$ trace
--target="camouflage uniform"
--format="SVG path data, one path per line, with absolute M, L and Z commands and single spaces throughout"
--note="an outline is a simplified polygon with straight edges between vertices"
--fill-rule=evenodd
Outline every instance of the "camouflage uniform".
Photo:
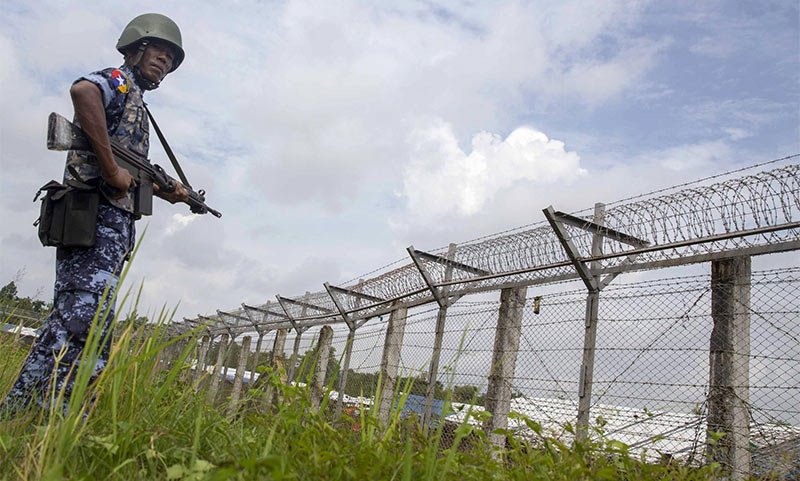
M 72 376 L 68 373 L 76 371 L 95 313 L 99 311 L 103 335 L 107 332 L 114 315 L 114 304 L 112 299 L 123 265 L 134 245 L 135 233 L 131 194 L 118 200 L 105 197 L 99 206 L 95 246 L 88 248 L 58 248 L 57 253 L 53 310 L 25 362 L 20 375 L 0 407 L 0 414 L 13 413 L 34 401 L 44 407 L 53 388 L 64 388 L 66 400 L 72 391 Z M 77 80 L 87 80 L 98 86 L 102 92 L 109 136 L 135 152 L 146 156 L 149 148 L 148 119 L 143 105 L 142 90 L 137 84 L 135 74 L 125 66 L 119 69 L 107 69 L 90 74 Z M 101 176 L 96 158 L 90 152 L 69 151 L 64 179 L 73 178 L 75 172 L 84 182 Z M 100 374 L 108 359 L 110 336 L 108 336 L 94 368 L 92 380 Z M 108 285 L 109 289 L 106 300 L 101 304 L 103 293 Z

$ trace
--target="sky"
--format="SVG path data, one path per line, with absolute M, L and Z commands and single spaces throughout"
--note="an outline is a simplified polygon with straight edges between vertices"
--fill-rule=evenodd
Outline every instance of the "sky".
M 406 256 L 406 246 L 430 250 L 543 220 L 542 207 L 570 212 L 800 152 L 800 14 L 796 0 L 738 1 L 374 1 L 140 1 L 133 3 L 73 1 L 5 2 L 0 10 L 0 285 L 15 279 L 22 295 L 51 299 L 55 249 L 40 247 L 33 225 L 39 206 L 31 201 L 38 187 L 62 176 L 64 153 L 45 150 L 46 116 L 53 111 L 72 117 L 68 88 L 82 74 L 122 64 L 114 45 L 127 21 L 139 13 L 158 12 L 172 17 L 182 29 L 187 60 L 146 99 L 195 189 L 206 189 L 208 204 L 224 213 L 222 218 L 191 215 L 185 205 L 156 201 L 155 213 L 136 224 L 144 238 L 126 284 L 141 288 L 141 311 L 177 307 L 177 318 L 203 314 L 322 289 L 323 283 L 343 284 Z M 150 159 L 172 171 L 154 136 Z

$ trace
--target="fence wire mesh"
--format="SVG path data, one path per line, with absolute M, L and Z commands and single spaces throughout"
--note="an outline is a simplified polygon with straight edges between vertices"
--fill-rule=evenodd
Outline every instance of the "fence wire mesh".
M 591 417 L 593 426 L 606 436 L 624 442 L 653 461 L 668 458 L 690 463 L 705 461 L 706 447 L 710 366 L 709 348 L 713 329 L 711 275 L 693 275 L 639 281 L 608 286 L 601 296 L 592 393 Z M 800 317 L 800 267 L 754 272 L 751 277 L 749 378 L 746 405 L 754 469 L 790 470 L 795 464 L 800 435 Z M 579 375 L 584 349 L 586 291 L 571 282 L 540 295 L 530 290 L 524 307 L 514 379 L 509 381 L 512 394 L 511 409 L 540 423 L 546 433 L 570 441 L 576 417 L 580 388 Z M 488 299 L 475 301 L 463 300 L 449 307 L 444 327 L 437 380 L 433 393 L 432 422 L 456 422 L 464 418 L 457 413 L 441 418 L 447 399 L 456 410 L 469 405 L 479 412 L 484 404 L 500 301 Z M 438 309 L 428 306 L 407 315 L 400 362 L 400 386 L 410 386 L 411 394 L 406 411 L 422 418 L 428 383 Z M 387 315 L 356 330 L 353 342 L 345 394 L 347 402 L 367 402 L 375 393 L 385 343 Z M 334 333 L 335 368 L 340 370 L 350 331 L 339 324 Z M 509 426 L 523 436 L 533 437 L 532 431 L 512 417 Z M 313 335 L 309 330 L 302 345 L 313 346 Z M 285 345 L 292 346 L 292 335 Z
M 675 460 L 686 464 L 718 460 L 730 473 L 800 477 L 800 301 L 797 296 L 800 271 L 795 254 L 783 268 L 750 272 L 751 256 L 771 257 L 800 248 L 800 165 L 794 164 L 724 181 L 719 176 L 595 208 L 572 215 L 546 208 L 547 221 L 430 251 L 408 250 L 412 263 L 398 261 L 338 287 L 324 284 L 326 290 L 235 309 L 187 321 L 187 326 L 205 326 L 209 335 L 237 335 L 254 330 L 272 340 L 276 329 L 290 330 L 282 349 L 290 379 L 302 382 L 307 379 L 321 325 L 333 326 L 333 350 L 325 373 L 332 397 L 349 405 L 372 405 L 381 381 L 407 393 L 404 415 L 419 417 L 426 426 L 461 423 L 469 409 L 492 411 L 484 428 L 508 427 L 518 435 L 535 439 L 533 427 L 569 442 L 586 435 L 620 440 L 649 461 Z M 722 274 L 734 257 L 746 264 L 746 275 L 724 280 Z M 712 265 L 711 274 L 697 275 L 691 264 Z M 271 340 L 266 340 L 261 350 L 271 350 Z M 273 357 L 265 353 L 262 364 Z
M 610 204 L 604 211 L 602 222 L 589 215 L 573 216 L 573 223 L 565 228 L 580 256 L 590 256 L 595 237 L 588 224 L 595 221 L 623 236 L 605 236 L 600 244 L 605 257 L 596 261 L 599 267 L 609 272 L 630 269 L 633 264 L 638 269 L 649 269 L 693 261 L 697 262 L 725 251 L 744 250 L 759 253 L 795 248 L 800 234 L 800 165 L 791 164 L 766 171 L 705 185 L 699 183 L 668 194 L 659 192 L 635 202 Z M 336 292 L 325 290 L 289 298 L 278 296 L 278 302 L 239 308 L 229 313 L 218 312 L 216 316 L 200 316 L 218 329 L 231 328 L 241 322 L 286 327 L 290 318 L 303 321 L 318 320 L 323 324 L 341 322 L 339 307 L 362 320 L 386 313 L 391 300 L 401 299 L 408 305 L 421 305 L 432 301 L 430 291 L 419 270 L 424 269 L 431 282 L 440 285 L 449 282 L 452 290 L 464 293 L 493 290 L 514 285 L 544 284 L 578 277 L 557 235 L 545 221 L 518 230 L 509 231 L 448 248 L 437 249 L 427 253 L 417 252 L 415 261 L 345 286 Z

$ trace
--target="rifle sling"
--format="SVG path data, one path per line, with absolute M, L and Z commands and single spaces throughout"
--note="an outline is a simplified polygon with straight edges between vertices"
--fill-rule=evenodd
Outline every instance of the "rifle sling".
M 164 149 L 184 186 L 190 189 L 192 188 L 188 181 L 172 150 L 169 145 L 148 107 L 146 103 L 144 103 L 145 109 L 151 122 Z

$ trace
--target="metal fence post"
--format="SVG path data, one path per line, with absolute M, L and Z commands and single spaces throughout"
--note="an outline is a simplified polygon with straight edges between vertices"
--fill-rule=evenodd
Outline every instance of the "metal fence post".
M 486 411 L 491 413 L 491 417 L 483 425 L 491 443 L 499 447 L 505 447 L 505 435 L 492 433 L 495 429 L 507 429 L 512 393 L 512 384 L 514 377 L 521 332 L 522 319 L 526 298 L 527 287 L 501 289 L 501 301 L 494 344 L 493 357 L 489 375 L 485 406 Z
M 328 362 L 329 361 L 333 335 L 333 330 L 330 326 L 326 325 L 321 328 L 318 343 L 316 365 L 314 369 L 311 386 L 311 408 L 315 413 L 319 410 L 324 392 L 324 386 Z
M 287 317 L 291 322 L 297 335 L 295 336 L 292 355 L 287 370 L 287 382 L 291 383 L 296 380 L 294 379 L 302 334 L 309 328 L 307 327 L 300 327 L 295 321 L 281 297 L 277 296 L 279 302 Z M 306 315 L 307 306 L 304 304 L 301 310 L 301 317 Z M 306 291 L 306 296 L 310 295 L 310 292 Z
M 437 313 L 437 318 L 433 349 L 428 375 L 428 383 L 422 418 L 423 425 L 423 429 L 427 432 L 432 416 L 432 408 L 435 397 L 435 390 L 438 379 L 438 373 L 444 335 L 447 312 L 450 303 L 448 299 L 448 287 L 441 288 L 441 297 L 445 300 L 445 304 L 441 305 Z M 444 281 L 451 281 L 454 268 L 449 264 L 445 270 Z M 454 258 L 456 250 L 456 244 L 452 243 L 448 247 L 447 258 L 451 260 Z
M 731 479 L 748 479 L 750 474 L 751 454 L 749 450 L 750 432 L 749 397 L 750 315 L 750 294 L 751 260 L 749 256 L 712 261 L 711 272 L 712 302 L 711 306 L 713 325 L 710 341 L 710 362 L 707 427 L 709 441 L 718 433 L 724 434 L 721 439 L 707 445 L 709 460 L 718 461 L 731 475 Z
M 600 276 L 595 273 L 602 267 L 601 261 L 593 261 L 590 266 L 592 276 L 595 282 L 594 286 L 587 285 L 588 291 L 586 305 L 584 330 L 583 357 L 579 375 L 578 410 L 576 422 L 576 438 L 577 442 L 583 442 L 588 438 L 593 384 L 597 332 L 599 316 L 600 290 Z M 603 251 L 603 238 L 595 232 L 592 237 L 591 253 L 593 257 L 601 255 Z M 593 221 L 598 225 L 604 225 L 605 205 L 601 203 L 595 203 Z
M 381 370 L 380 374 L 381 382 L 380 403 L 378 407 L 378 419 L 385 424 L 388 424 L 389 417 L 394 401 L 394 391 L 397 379 L 400 361 L 400 356 L 403 340 L 407 316 L 407 307 L 403 306 L 399 306 L 391 311 L 387 329 L 381 364 Z
M 260 357 L 263 341 L 266 335 L 270 331 L 262 331 L 258 330 L 258 339 L 256 344 L 256 348 L 253 357 L 252 368 L 251 370 L 254 375 L 258 366 L 258 362 L 260 361 Z M 253 381 L 253 379 L 250 380 Z
M 343 363 L 340 369 L 338 387 L 338 392 L 334 416 L 337 420 L 341 417 L 343 410 L 343 405 L 348 375 L 352 354 L 353 345 L 355 341 L 356 330 L 358 325 L 350 319 L 344 311 L 343 306 L 337 302 L 328 285 L 325 286 L 334 302 L 340 310 L 343 318 L 348 325 L 348 334 L 345 349 Z M 362 299 L 361 295 L 355 297 L 355 306 L 360 307 Z M 363 279 L 359 279 L 359 284 L 363 283 Z
M 583 355 L 579 376 L 578 409 L 576 424 L 576 440 L 581 443 L 588 438 L 591 402 L 592 398 L 593 375 L 596 347 L 597 325 L 598 324 L 600 291 L 590 291 L 587 295 L 586 304 L 584 332 Z
M 238 408 L 240 398 L 243 385 L 244 374 L 247 368 L 247 362 L 249 355 L 251 340 L 251 336 L 245 336 L 242 341 L 239 360 L 234 378 L 233 389 L 232 388 L 230 403 L 228 409 L 228 415 L 233 416 Z M 251 376 L 250 382 L 252 382 L 252 371 Z
M 339 375 L 338 392 L 334 418 L 337 419 L 341 416 L 343 409 L 343 404 L 347 380 L 347 375 L 351 361 L 352 349 L 355 337 L 356 329 L 354 328 L 349 329 L 345 348 L 343 364 Z

